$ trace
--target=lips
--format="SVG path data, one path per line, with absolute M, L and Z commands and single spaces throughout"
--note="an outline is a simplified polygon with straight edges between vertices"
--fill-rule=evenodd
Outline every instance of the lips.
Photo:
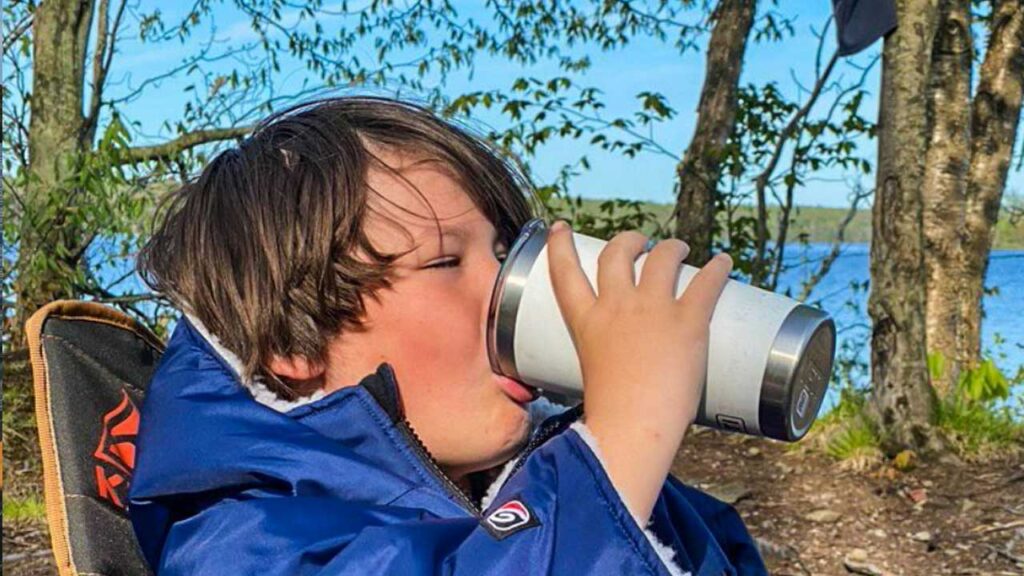
M 499 375 L 495 375 L 499 385 L 508 396 L 518 403 L 522 404 L 526 404 L 533 401 L 540 395 L 538 390 L 534 388 L 507 377 Z

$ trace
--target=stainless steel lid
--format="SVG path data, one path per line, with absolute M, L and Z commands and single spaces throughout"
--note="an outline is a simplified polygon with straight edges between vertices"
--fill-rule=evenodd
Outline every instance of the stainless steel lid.
M 784 320 L 771 347 L 762 383 L 759 407 L 759 425 L 764 436 L 794 442 L 804 436 L 817 416 L 831 376 L 835 351 L 836 333 L 833 320 L 823 311 L 802 304 L 795 307 Z
M 546 244 L 548 232 L 545 222 L 538 217 L 527 222 L 521 230 L 499 272 L 493 291 L 489 307 L 487 341 L 489 358 L 493 371 L 514 379 L 521 379 L 516 366 L 514 346 L 515 327 L 519 309 L 526 283 L 533 266 Z

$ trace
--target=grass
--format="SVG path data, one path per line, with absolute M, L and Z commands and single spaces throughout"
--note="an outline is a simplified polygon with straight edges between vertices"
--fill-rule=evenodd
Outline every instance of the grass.
M 3 518 L 5 522 L 45 521 L 45 504 L 42 498 L 37 495 L 33 495 L 22 498 L 12 497 L 5 497 L 3 501 Z
M 815 421 L 805 443 L 809 449 L 827 454 L 846 468 L 861 470 L 872 467 L 884 460 L 879 437 L 866 412 L 868 398 L 864 392 L 846 388 L 841 390 L 839 402 L 828 412 Z
M 2 434 L 4 450 L 3 483 L 3 517 L 5 522 L 19 520 L 45 521 L 45 512 L 43 507 L 41 462 L 39 458 L 32 392 L 31 370 L 26 349 L 3 354 L 3 401 Z
M 933 424 L 936 430 L 945 440 L 949 450 L 964 461 L 982 463 L 1024 454 L 1024 419 L 1009 406 L 999 404 L 996 397 L 983 400 L 966 400 L 963 390 L 939 400 Z M 869 398 L 867 391 L 844 388 L 835 407 L 816 421 L 808 435 L 805 448 L 825 453 L 849 468 L 863 469 L 884 461 L 879 434 L 870 417 L 868 407 Z M 902 468 L 909 454 L 901 453 L 892 462 L 898 468 Z
M 970 461 L 982 461 L 1024 452 L 1024 423 L 1014 419 L 1012 412 L 1008 407 L 997 407 L 981 404 L 972 404 L 947 400 L 940 403 L 937 413 L 937 427 L 944 432 L 953 450 L 964 459 Z

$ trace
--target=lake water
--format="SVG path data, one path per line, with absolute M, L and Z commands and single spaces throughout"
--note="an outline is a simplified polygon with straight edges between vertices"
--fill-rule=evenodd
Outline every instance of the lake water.
M 866 383 L 870 333 L 867 305 L 868 292 L 862 285 L 869 279 L 869 247 L 865 244 L 849 244 L 843 246 L 840 256 L 835 260 L 829 273 L 813 290 L 808 302 L 824 309 L 835 318 L 838 332 L 836 367 L 852 366 L 849 377 L 858 383 Z M 985 314 L 982 327 L 983 353 L 994 358 L 998 366 L 1008 375 L 1014 375 L 1024 363 L 1024 257 L 1024 251 L 994 250 L 991 255 L 985 285 L 998 290 L 984 298 Z M 792 294 L 800 294 L 802 282 L 816 270 L 817 264 L 830 248 L 828 244 L 787 245 L 786 258 L 787 269 L 783 274 L 779 287 L 780 292 L 790 289 Z M 99 271 L 97 275 L 103 282 L 111 282 L 130 273 L 131 263 L 122 260 Z M 113 290 L 120 293 L 142 292 L 141 283 L 133 276 L 129 276 Z M 832 385 L 826 407 L 834 404 L 837 387 Z M 1017 400 L 1024 401 L 1024 392 L 1017 390 Z M 114 250 L 112 242 L 104 248 Z M 10 246 L 4 250 L 14 254 Z
M 1024 251 L 995 250 L 991 252 L 985 287 L 998 289 L 983 299 L 984 315 L 982 326 L 983 352 L 994 359 L 1006 375 L 1015 375 L 1024 363 L 1024 257 Z M 857 360 L 866 366 L 869 359 L 870 324 L 867 314 L 868 291 L 853 286 L 869 279 L 869 246 L 865 244 L 849 244 L 844 246 L 829 273 L 814 289 L 808 300 L 832 315 L 837 325 L 837 366 L 844 360 Z M 831 248 L 826 244 L 814 244 L 805 246 L 795 245 L 787 246 L 786 262 L 790 267 L 780 280 L 779 292 L 790 288 L 794 294 L 800 294 L 802 282 L 817 269 L 817 263 Z M 855 371 L 854 378 L 865 383 L 869 375 L 863 371 Z M 830 394 L 828 405 L 835 401 L 834 394 Z

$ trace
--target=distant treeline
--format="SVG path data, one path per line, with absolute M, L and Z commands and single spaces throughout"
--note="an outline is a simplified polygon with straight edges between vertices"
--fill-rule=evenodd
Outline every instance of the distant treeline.
M 796 207 L 791 217 L 792 221 L 789 236 L 794 241 L 798 241 L 804 236 L 807 242 L 816 243 L 831 242 L 840 223 L 847 213 L 847 209 L 808 206 Z M 1024 220 L 1013 224 L 1003 212 L 997 225 L 993 249 L 1024 249 Z M 871 216 L 870 209 L 860 210 L 846 229 L 844 241 L 848 243 L 869 243 L 871 232 Z M 664 222 L 671 212 L 672 204 L 644 203 L 645 209 L 657 214 L 660 221 Z M 584 199 L 583 204 L 586 211 L 598 212 L 601 204 L 606 200 L 594 199 Z M 753 207 L 742 207 L 736 216 L 754 216 Z M 770 218 L 774 229 L 778 211 L 775 207 L 769 209 Z

